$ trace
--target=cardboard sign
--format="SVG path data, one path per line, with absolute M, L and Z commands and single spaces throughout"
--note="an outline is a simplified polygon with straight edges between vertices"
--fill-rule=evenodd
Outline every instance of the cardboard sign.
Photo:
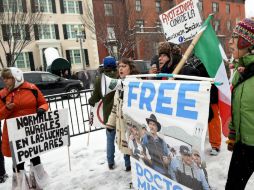
M 177 5 L 171 9 L 164 13 L 159 16 L 163 27 L 164 33 L 166 40 L 173 43 L 178 44 L 185 42 L 192 39 L 197 33 L 199 30 L 202 23 L 202 20 L 198 9 L 198 5 L 199 1 L 197 0 L 185 0 L 185 1 Z
M 68 117 L 69 117 L 67 109 L 60 109 L 62 110 L 57 110 L 45 112 L 42 116 L 38 117 L 36 114 L 28 115 L 10 119 L 7 120 L 7 126 L 9 138 L 10 146 L 12 153 L 13 164 L 18 164 L 47 152 L 61 147 L 70 145 L 69 130 Z

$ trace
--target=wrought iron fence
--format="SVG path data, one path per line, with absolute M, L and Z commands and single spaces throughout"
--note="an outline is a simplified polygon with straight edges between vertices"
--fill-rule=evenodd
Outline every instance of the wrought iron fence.
M 49 108 L 50 110 L 66 108 L 69 110 L 69 115 L 70 137 L 76 136 L 90 132 L 96 131 L 104 128 L 100 127 L 90 126 L 89 122 L 90 116 L 90 107 L 88 101 L 91 95 L 92 89 L 87 89 L 89 90 L 83 90 L 78 92 L 60 93 L 62 94 L 49 95 L 45 97 L 47 101 L 49 104 Z

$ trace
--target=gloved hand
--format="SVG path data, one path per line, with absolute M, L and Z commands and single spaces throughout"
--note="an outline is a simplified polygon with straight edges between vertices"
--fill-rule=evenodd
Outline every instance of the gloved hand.
M 227 143 L 227 148 L 229 151 L 233 151 L 234 146 L 235 142 L 235 140 L 233 139 L 229 139 L 225 142 Z
M 38 108 L 37 111 L 37 116 L 39 116 L 39 117 L 43 115 L 46 111 L 44 109 L 40 108 Z

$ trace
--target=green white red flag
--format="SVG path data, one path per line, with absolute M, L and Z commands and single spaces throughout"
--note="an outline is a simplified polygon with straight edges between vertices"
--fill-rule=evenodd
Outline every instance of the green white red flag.
M 223 59 L 224 60 L 228 60 L 225 53 L 210 23 L 213 16 L 209 14 L 209 16 L 204 23 L 201 28 L 200 32 L 204 32 L 195 46 L 194 50 L 194 54 L 201 60 L 205 67 L 210 77 L 215 78 L 215 82 L 221 82 L 224 84 L 217 86 L 219 93 L 219 105 L 220 113 L 222 124 L 222 128 L 224 136 L 228 136 L 228 124 L 230 120 L 231 116 L 231 94 L 230 87 Z

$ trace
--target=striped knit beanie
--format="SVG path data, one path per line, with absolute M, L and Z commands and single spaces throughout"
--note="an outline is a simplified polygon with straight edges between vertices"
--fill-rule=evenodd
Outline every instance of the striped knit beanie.
M 244 19 L 238 23 L 237 24 L 233 31 L 233 33 L 238 35 L 238 47 L 239 49 L 243 49 L 254 45 L 254 18 L 246 18 Z

